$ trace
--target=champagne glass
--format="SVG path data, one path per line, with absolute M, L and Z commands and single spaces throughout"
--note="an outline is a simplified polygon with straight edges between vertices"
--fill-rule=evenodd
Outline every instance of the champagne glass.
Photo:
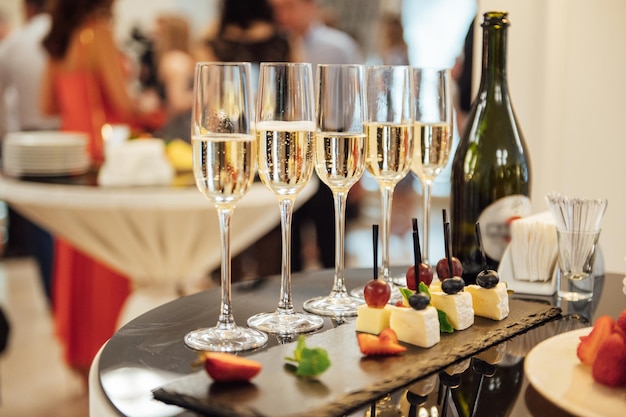
M 216 327 L 200 329 L 189 332 L 184 338 L 186 345 L 194 349 L 231 352 L 254 349 L 265 345 L 269 339 L 266 334 L 255 329 L 240 327 L 235 323 L 231 305 L 231 275 L 230 226 L 231 216 L 238 201 L 245 195 L 253 181 L 256 164 L 256 141 L 251 133 L 250 82 L 250 63 L 197 63 L 195 69 L 191 132 L 193 149 L 193 169 L 197 187 L 215 206 L 219 216 L 222 252 L 221 261 L 221 310 Z
M 333 195 L 335 218 L 335 271 L 333 287 L 329 295 L 307 300 L 304 304 L 304 310 L 324 316 L 345 317 L 357 315 L 357 308 L 363 301 L 349 295 L 345 286 L 344 265 L 345 210 L 349 190 L 361 177 L 365 169 L 366 143 L 363 127 L 365 107 L 363 65 L 317 65 L 317 133 L 315 138 L 314 151 L 315 168 L 319 177 L 331 190 Z
M 380 277 L 392 286 L 392 302 L 397 300 L 401 295 L 393 283 L 389 268 L 389 248 L 391 213 L 393 192 L 397 183 L 409 172 L 413 155 L 412 121 L 413 105 L 413 84 L 409 66 L 371 66 L 366 69 L 367 101 L 367 115 L 365 125 L 367 140 L 367 168 L 376 180 L 381 190 L 382 212 L 382 253 Z M 351 291 L 353 295 L 362 297 L 362 288 Z
M 315 131 L 314 93 L 311 64 L 305 63 L 261 63 L 257 99 L 257 109 L 256 128 L 259 148 L 258 161 L 258 173 L 263 183 L 277 197 L 281 212 L 282 256 L 280 297 L 277 310 L 252 316 L 248 320 L 249 326 L 274 334 L 286 335 L 310 332 L 322 328 L 324 321 L 320 316 L 306 313 L 299 313 L 294 310 L 291 295 L 291 225 L 293 209 L 297 195 L 308 184 L 313 172 L 313 142 Z
M 414 128 L 413 132 L 414 144 L 414 154 L 411 169 L 420 180 L 422 186 L 423 208 L 423 233 L 422 254 L 423 262 L 429 265 L 429 248 L 431 197 L 432 184 L 435 179 L 444 169 L 448 161 L 451 150 L 453 125 L 451 87 L 451 75 L 449 69 L 429 68 L 412 68 L 412 75 L 414 83 Z

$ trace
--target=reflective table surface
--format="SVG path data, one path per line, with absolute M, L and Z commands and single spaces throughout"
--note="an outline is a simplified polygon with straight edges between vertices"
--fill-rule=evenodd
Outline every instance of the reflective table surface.
M 472 356 L 465 357 L 454 364 L 387 394 L 382 392 L 379 401 L 365 403 L 350 415 L 359 416 L 375 414 L 379 416 L 551 416 L 569 415 L 553 404 L 529 384 L 524 374 L 524 358 L 533 347 L 552 336 L 572 330 L 590 326 L 598 316 L 607 314 L 616 317 L 626 306 L 626 289 L 623 275 L 610 273 L 596 278 L 596 290 L 593 302 L 562 304 L 556 297 L 513 294 L 511 298 L 536 302 L 548 306 L 561 307 L 561 316 Z M 100 386 L 89 388 L 101 390 L 114 410 L 123 416 L 194 416 L 199 414 L 152 400 L 152 390 L 178 378 L 198 372 L 193 366 L 198 354 L 184 346 L 183 337 L 190 329 L 215 324 L 219 309 L 219 289 L 214 289 L 181 298 L 152 310 L 138 317 L 119 330 L 103 348 L 97 366 Z M 245 324 L 246 318 L 262 310 L 275 308 L 279 295 L 279 277 L 274 276 L 233 285 L 233 308 L 238 323 Z M 333 270 L 296 273 L 292 285 L 294 307 L 300 311 L 303 302 L 310 297 L 324 294 L 331 288 Z M 348 289 L 362 285 L 370 279 L 371 271 L 356 269 L 345 272 Z M 269 344 L 263 350 L 290 341 L 271 335 Z M 342 325 L 326 317 L 325 325 L 321 332 Z M 398 268 L 400 274 L 405 268 Z

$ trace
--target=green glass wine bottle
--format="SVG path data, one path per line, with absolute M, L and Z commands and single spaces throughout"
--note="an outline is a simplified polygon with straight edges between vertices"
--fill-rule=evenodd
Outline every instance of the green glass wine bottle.
M 476 275 L 483 269 L 482 257 L 475 235 L 475 222 L 480 222 L 483 246 L 487 256 L 487 267 L 496 270 L 510 237 L 508 226 L 512 220 L 529 214 L 531 210 L 530 200 L 531 172 L 530 162 L 522 133 L 515 115 L 509 94 L 506 69 L 508 18 L 507 12 L 494 12 L 484 13 L 483 30 L 482 73 L 478 93 L 472 104 L 453 162 L 451 176 L 451 221 L 453 254 L 460 259 L 463 265 L 463 277 L 467 284 L 474 283 Z

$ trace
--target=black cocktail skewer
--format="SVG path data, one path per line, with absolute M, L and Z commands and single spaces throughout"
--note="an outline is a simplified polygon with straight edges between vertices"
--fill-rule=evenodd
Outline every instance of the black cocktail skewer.
M 378 279 L 378 242 L 379 228 L 378 224 L 374 224 L 372 227 L 373 237 L 373 258 L 374 256 L 373 263 L 373 279 Z
M 475 232 L 477 240 L 478 245 L 482 256 L 483 266 L 482 271 L 477 275 L 476 279 L 476 283 L 480 286 L 487 289 L 495 287 L 499 283 L 499 278 L 498 273 L 494 270 L 488 268 L 487 259 L 483 244 L 482 239 L 481 231 L 479 222 L 476 222 L 475 227 Z
M 443 217 L 444 235 L 445 255 L 447 259 L 449 269 L 449 273 L 450 277 L 454 276 L 452 259 L 450 247 L 450 225 L 448 220 L 446 208 L 442 210 Z
M 417 268 L 422 262 L 421 248 L 419 240 L 418 222 L 417 218 L 413 218 L 412 221 L 413 230 L 412 234 L 413 238 L 414 260 L 415 267 L 417 272 Z
M 483 244 L 482 239 L 481 231 L 479 222 L 476 222 L 475 227 L 475 232 L 477 240 L 478 245 L 481 253 L 483 265 L 483 270 L 487 270 L 488 268 L 486 255 Z

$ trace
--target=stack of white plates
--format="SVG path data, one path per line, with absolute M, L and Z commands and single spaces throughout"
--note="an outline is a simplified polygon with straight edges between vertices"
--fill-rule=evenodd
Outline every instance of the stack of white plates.
M 4 138 L 2 151 L 3 169 L 6 174 L 14 176 L 56 176 L 75 175 L 84 173 L 89 169 L 90 161 L 87 147 L 88 141 L 87 134 L 70 132 L 46 131 L 38 131 L 34 132 L 10 132 Z

